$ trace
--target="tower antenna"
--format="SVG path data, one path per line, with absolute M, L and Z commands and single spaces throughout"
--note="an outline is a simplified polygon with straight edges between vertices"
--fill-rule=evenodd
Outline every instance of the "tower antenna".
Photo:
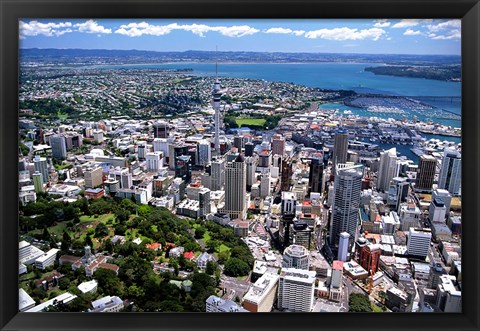
M 216 79 L 218 82 L 218 46 L 216 46 Z

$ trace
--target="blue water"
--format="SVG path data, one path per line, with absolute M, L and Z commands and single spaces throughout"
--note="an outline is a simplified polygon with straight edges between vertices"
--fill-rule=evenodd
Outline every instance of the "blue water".
M 292 63 L 283 64 L 269 63 L 247 63 L 243 64 L 233 63 L 219 63 L 219 77 L 227 77 L 261 79 L 272 81 L 290 82 L 311 87 L 317 87 L 325 89 L 349 89 L 361 92 L 374 92 L 394 95 L 413 96 L 461 96 L 461 83 L 424 79 L 388 76 L 377 75 L 363 70 L 367 67 L 382 65 L 377 63 L 304 63 L 300 64 Z M 103 65 L 84 67 L 90 68 L 117 69 L 121 68 L 140 69 L 156 69 L 181 69 L 190 68 L 194 71 L 186 74 L 203 75 L 215 75 L 215 63 L 166 63 L 164 64 L 139 64 L 117 65 Z

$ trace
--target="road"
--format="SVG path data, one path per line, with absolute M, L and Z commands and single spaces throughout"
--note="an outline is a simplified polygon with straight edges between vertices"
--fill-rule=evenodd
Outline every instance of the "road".
M 223 275 L 222 274 L 221 279 L 220 287 L 225 288 L 229 294 L 231 290 L 234 290 L 236 295 L 240 298 L 242 298 L 247 291 L 251 283 L 247 280 L 239 280 L 234 277 L 230 277 Z

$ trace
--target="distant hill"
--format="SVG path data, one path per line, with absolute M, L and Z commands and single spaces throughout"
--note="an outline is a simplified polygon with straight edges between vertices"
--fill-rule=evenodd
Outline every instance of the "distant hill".
M 121 63 L 156 62 L 185 62 L 189 61 L 210 62 L 217 61 L 224 62 L 275 63 L 298 62 L 302 63 L 315 62 L 346 62 L 369 63 L 385 63 L 394 65 L 407 64 L 411 65 L 454 64 L 460 64 L 462 57 L 453 55 L 411 55 L 377 54 L 313 53 L 255 52 L 239 51 L 227 52 L 203 51 L 193 50 L 181 52 L 166 52 L 135 50 L 76 49 L 54 49 L 24 48 L 19 50 L 21 62 L 35 61 L 40 62 L 90 62 L 97 61 Z

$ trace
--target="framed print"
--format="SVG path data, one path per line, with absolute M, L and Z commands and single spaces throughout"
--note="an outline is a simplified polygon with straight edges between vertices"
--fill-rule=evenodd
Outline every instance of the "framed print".
M 1 32 L 1 193 L 0 325 L 2 330 L 105 329 L 119 330 L 328 329 L 389 329 L 478 330 L 478 242 L 479 94 L 479 1 L 363 1 L 190 1 L 2 1 Z

